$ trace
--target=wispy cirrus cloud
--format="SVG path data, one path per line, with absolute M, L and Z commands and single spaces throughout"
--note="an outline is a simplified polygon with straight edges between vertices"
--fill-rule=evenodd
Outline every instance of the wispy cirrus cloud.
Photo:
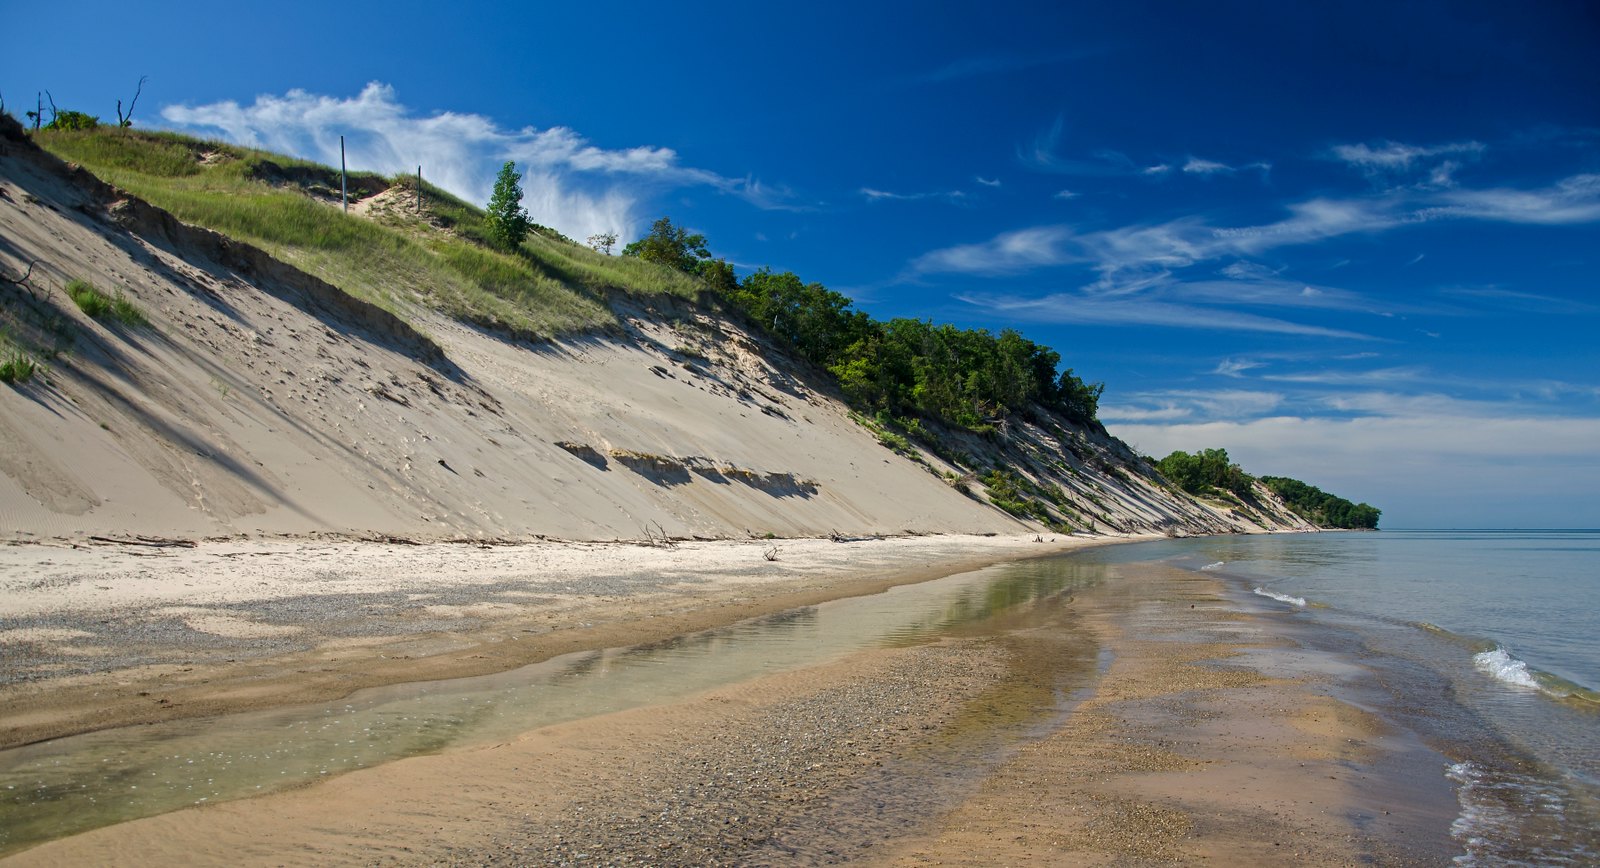
M 1219 227 L 1200 217 L 1182 217 L 1162 223 L 1086 231 L 1070 224 L 1051 224 L 1004 232 L 986 241 L 933 250 L 912 260 L 902 278 L 918 280 L 944 273 L 1004 277 L 1053 268 L 1073 268 L 1096 275 L 1077 286 L 1031 299 L 969 292 L 957 297 L 1025 319 L 1056 323 L 1137 325 L 1261 332 L 1356 339 L 1375 337 L 1359 329 L 1306 324 L 1293 314 L 1277 315 L 1262 311 L 1339 311 L 1386 317 L 1416 313 L 1463 315 L 1470 310 L 1414 301 L 1379 300 L 1344 288 L 1293 280 L 1255 263 L 1254 259 L 1280 247 L 1308 245 L 1353 234 L 1375 234 L 1429 221 L 1469 219 L 1508 222 L 1576 223 L 1600 220 L 1600 176 L 1583 175 L 1543 188 L 1523 190 L 1427 190 L 1411 188 L 1352 198 L 1316 198 L 1287 205 L 1285 217 L 1269 223 Z
M 1371 336 L 1352 331 L 1308 324 L 1270 316 L 1149 295 L 1137 297 L 1078 292 L 1062 292 L 1036 298 L 982 293 L 959 293 L 954 296 L 959 300 L 1018 320 L 1042 323 L 1119 326 L 1157 326 L 1186 329 L 1250 332 L 1372 341 Z
M 1420 163 L 1442 156 L 1476 156 L 1482 154 L 1487 148 L 1483 143 L 1472 141 L 1426 146 L 1410 145 L 1392 141 L 1385 141 L 1375 145 L 1364 143 L 1335 145 L 1328 153 L 1335 159 L 1367 171 L 1405 171 Z
M 924 254 L 912 262 L 911 271 L 918 274 L 946 272 L 960 273 L 1007 274 L 1071 262 L 1089 262 L 1083 253 L 1070 251 L 1070 245 L 1077 236 L 1069 226 L 1042 226 L 1002 233 L 986 242 L 951 247 Z
M 1102 405 L 1099 415 L 1106 423 L 1138 421 L 1254 418 L 1274 412 L 1284 403 L 1285 395 L 1279 392 L 1241 389 L 1220 389 L 1214 390 L 1191 389 L 1138 392 L 1128 396 L 1125 403 Z
M 524 205 L 534 220 L 580 238 L 599 231 L 630 234 L 641 222 L 637 213 L 643 197 L 660 190 L 701 186 L 742 198 L 761 209 L 795 208 L 792 195 L 749 178 L 733 178 L 683 164 L 674 150 L 663 147 L 602 148 L 568 127 L 506 129 L 482 115 L 444 111 L 420 116 L 399 101 L 392 86 L 372 81 L 353 97 L 319 95 L 296 89 L 281 95 L 263 95 L 247 106 L 230 100 L 197 106 L 167 106 L 160 114 L 169 125 L 208 134 L 220 133 L 227 140 L 328 163 L 338 163 L 341 135 L 345 137 L 349 164 L 354 168 L 391 174 L 414 171 L 419 164 L 430 181 L 473 202 L 486 202 L 501 164 L 512 159 L 523 173 Z
M 1215 161 L 1191 156 L 1181 169 L 1184 173 L 1204 175 L 1222 173 L 1231 173 L 1236 170 L 1229 165 Z
M 1444 220 L 1470 220 L 1547 225 L 1579 224 L 1600 221 L 1600 175 L 1582 174 L 1542 188 L 1438 189 L 1406 189 L 1350 198 L 1318 197 L 1286 205 L 1284 218 L 1267 223 L 1220 227 L 1196 215 L 1154 224 L 1139 224 L 1087 231 L 1062 223 L 1003 232 L 990 240 L 931 251 L 912 259 L 907 270 L 915 276 L 944 272 L 997 275 L 1044 267 L 1088 263 L 1106 277 L 1188 267 L 1224 258 L 1257 256 L 1277 248 L 1304 245 L 1360 233 L 1377 234 L 1406 226 Z
M 1436 197 L 1439 203 L 1418 213 L 1429 219 L 1458 218 L 1514 223 L 1549 225 L 1585 223 L 1600 220 L 1600 174 L 1582 174 L 1563 179 L 1550 187 L 1528 190 L 1506 188 L 1476 189 L 1456 188 L 1439 192 Z
M 1226 175 L 1231 175 L 1248 170 L 1258 170 L 1265 174 L 1271 169 L 1271 164 L 1264 161 L 1259 161 L 1237 166 L 1231 165 L 1213 160 L 1190 156 L 1182 167 L 1181 171 L 1187 174 L 1203 176 Z
M 1443 297 L 1484 306 L 1492 310 L 1513 310 L 1557 314 L 1592 314 L 1600 312 L 1600 306 L 1578 300 L 1488 286 L 1484 287 L 1451 287 L 1438 291 Z
M 911 193 L 901 193 L 886 191 L 868 187 L 861 187 L 858 192 L 869 201 L 909 201 L 940 200 L 952 202 L 958 202 L 968 198 L 968 194 L 960 190 Z

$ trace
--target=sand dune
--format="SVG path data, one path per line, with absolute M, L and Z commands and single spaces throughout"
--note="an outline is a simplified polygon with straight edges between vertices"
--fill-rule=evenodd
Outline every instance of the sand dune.
M 178 536 L 331 533 L 373 536 L 637 539 L 649 532 L 712 538 L 918 532 L 1022 532 L 1035 529 L 948 484 L 957 469 L 928 454 L 921 463 L 882 447 L 820 378 L 728 318 L 678 299 L 611 298 L 621 333 L 536 343 L 506 339 L 420 309 L 397 317 L 251 247 L 191 226 L 59 162 L 24 139 L 10 141 L 0 165 L 0 264 L 9 276 L 36 262 L 29 285 L 0 288 L 34 317 L 65 323 L 75 340 L 41 378 L 0 390 L 0 534 L 14 538 L 103 534 Z M 1076 484 L 1108 525 L 1130 531 L 1174 524 L 1198 530 L 1248 529 L 1237 518 L 1108 469 L 1133 455 L 1099 431 L 1079 431 L 1089 455 L 1074 456 L 1042 430 L 1019 423 L 1011 441 L 1081 465 Z M 79 312 L 60 288 L 73 277 L 125 294 L 148 315 L 147 327 L 108 326 Z

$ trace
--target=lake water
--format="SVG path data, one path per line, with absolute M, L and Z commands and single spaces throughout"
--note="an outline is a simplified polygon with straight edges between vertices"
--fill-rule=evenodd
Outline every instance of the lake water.
M 1600 618 L 1600 530 L 1519 531 L 1395 531 L 1207 538 L 1098 550 L 1082 556 L 1096 560 L 1160 559 L 1220 577 L 1267 609 L 1285 612 L 1298 621 L 1305 644 L 1350 657 L 1371 670 L 1387 691 L 1379 712 L 1416 732 L 1453 761 L 1442 771 L 1456 786 L 1462 809 L 1453 831 L 1463 851 L 1459 864 L 1600 865 Z

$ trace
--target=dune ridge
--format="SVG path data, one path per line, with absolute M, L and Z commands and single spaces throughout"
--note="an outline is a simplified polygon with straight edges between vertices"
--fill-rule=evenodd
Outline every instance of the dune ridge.
M 181 538 L 333 534 L 364 538 L 616 539 L 1035 532 L 1043 526 L 992 507 L 981 481 L 923 449 L 892 451 L 853 417 L 828 380 L 717 307 L 678 297 L 609 293 L 618 328 L 538 342 L 493 332 L 420 307 L 400 317 L 245 243 L 188 224 L 40 150 L 9 121 L 0 166 L 0 261 L 9 277 L 33 266 L 29 283 L 0 285 L 24 316 L 71 331 L 71 344 L 38 378 L 0 390 L 0 535 L 15 540 L 92 536 Z M 1132 451 L 1097 427 L 1047 426 L 1016 419 L 998 439 L 968 438 L 968 453 L 1062 487 L 1095 532 L 1211 532 L 1306 527 L 1282 505 L 1246 516 L 1160 486 Z M 148 327 L 106 325 L 79 312 L 59 288 L 74 277 L 123 294 L 147 314 Z

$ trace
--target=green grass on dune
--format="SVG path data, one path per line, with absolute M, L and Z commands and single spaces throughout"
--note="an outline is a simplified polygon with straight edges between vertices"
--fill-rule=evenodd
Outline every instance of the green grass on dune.
M 483 211 L 430 185 L 424 184 L 425 216 L 401 207 L 370 219 L 344 214 L 338 206 L 338 171 L 299 159 L 173 134 L 104 128 L 90 131 L 38 133 L 40 145 L 183 220 L 256 245 L 346 291 L 404 318 L 419 305 L 466 322 L 509 330 L 528 337 L 545 338 L 612 327 L 616 319 L 601 298 L 610 289 L 641 295 L 696 296 L 703 287 L 695 278 L 649 262 L 606 255 L 535 232 L 514 254 L 484 244 Z M 354 173 L 348 178 L 353 197 L 391 187 L 391 182 L 377 175 Z M 413 190 L 413 176 L 397 176 L 392 185 Z

